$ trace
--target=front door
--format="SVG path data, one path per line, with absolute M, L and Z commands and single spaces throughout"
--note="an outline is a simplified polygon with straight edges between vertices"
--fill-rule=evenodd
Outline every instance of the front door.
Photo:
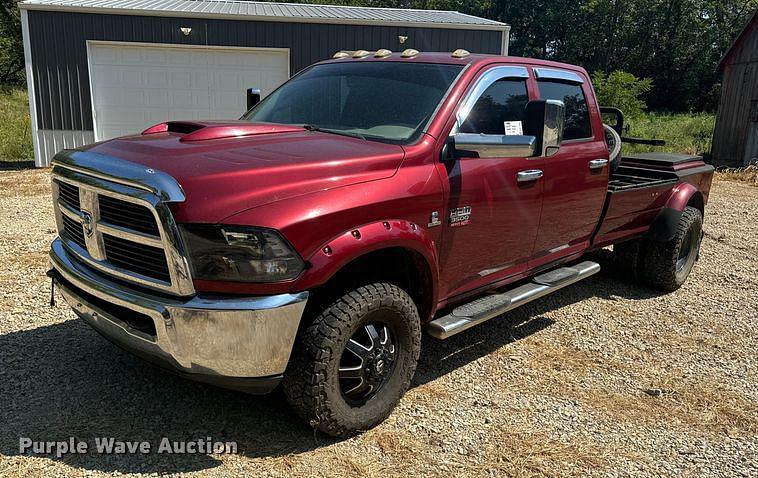
M 538 230 L 542 197 L 542 184 L 540 180 L 518 181 L 518 173 L 539 168 L 543 159 L 521 157 L 479 158 L 459 151 L 459 156 L 444 161 L 446 176 L 443 180 L 447 201 L 443 225 L 444 229 L 440 251 L 441 297 L 451 297 L 524 271 L 531 256 L 534 242 Z M 523 123 L 525 106 L 528 101 L 527 84 L 528 73 L 526 68 L 513 66 L 497 66 L 485 71 L 478 79 L 461 105 L 452 134 L 458 132 L 491 135 L 502 135 L 516 131 Z
M 598 223 L 606 197 L 609 174 L 608 153 L 601 122 L 592 123 L 591 118 L 599 118 L 598 114 L 590 115 L 589 106 L 596 108 L 594 97 L 588 83 L 577 72 L 539 68 L 535 68 L 540 98 L 564 101 L 565 107 L 565 124 L 562 143 L 557 153 L 545 159 L 542 165 L 544 198 L 539 231 L 535 244 L 534 255 L 530 268 L 535 268 L 566 257 L 578 254 L 587 248 L 593 231 Z

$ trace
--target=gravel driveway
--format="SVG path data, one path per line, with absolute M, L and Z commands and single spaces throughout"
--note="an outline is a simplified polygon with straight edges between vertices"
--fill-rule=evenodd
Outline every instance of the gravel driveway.
M 600 255 L 604 273 L 441 343 L 425 337 L 415 384 L 387 423 L 358 437 L 338 442 L 315 434 L 288 411 L 280 394 L 258 398 L 189 382 L 152 367 L 110 345 L 74 316 L 63 303 L 49 308 L 49 283 L 45 276 L 47 247 L 54 236 L 48 171 L 0 172 L 0 476 L 66 476 L 123 473 L 180 473 L 216 476 L 327 476 L 503 476 L 758 476 L 758 329 L 756 325 L 758 306 L 758 188 L 734 182 L 716 181 L 706 215 L 703 253 L 688 283 L 677 293 L 663 295 L 642 287 L 629 285 L 615 277 L 609 255 Z M 92 444 L 97 436 L 133 441 L 190 440 L 208 437 L 238 443 L 238 454 L 136 455 L 67 454 L 62 457 L 19 455 L 19 437 L 58 442 L 71 436 Z

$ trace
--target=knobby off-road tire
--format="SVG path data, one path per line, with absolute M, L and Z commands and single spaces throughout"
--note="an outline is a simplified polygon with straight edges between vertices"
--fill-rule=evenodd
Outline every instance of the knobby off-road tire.
M 617 274 L 620 278 L 634 282 L 639 282 L 640 278 L 640 266 L 642 254 L 642 240 L 635 240 L 613 245 L 614 260 Z
M 649 240 L 643 241 L 641 245 L 640 267 L 639 272 L 640 278 L 648 285 L 654 288 L 666 291 L 673 291 L 682 286 L 691 271 L 698 256 L 701 237 L 703 218 L 701 213 L 697 208 L 687 206 L 681 216 L 673 238 L 665 242 L 660 242 Z
M 333 436 L 345 437 L 372 428 L 387 418 L 408 388 L 415 371 L 420 351 L 421 332 L 419 315 L 415 304 L 406 292 L 397 286 L 389 283 L 374 283 L 350 291 L 326 307 L 300 334 L 296 342 L 291 360 L 283 380 L 283 389 L 290 406 L 315 429 Z M 362 379 L 341 378 L 350 367 L 345 365 L 345 360 L 353 358 L 346 347 L 357 348 L 356 342 L 371 344 L 360 338 L 364 332 L 370 341 L 371 332 L 367 332 L 372 324 L 379 337 L 376 350 L 390 349 L 385 343 L 392 343 L 392 358 L 384 357 L 384 366 L 391 362 L 391 369 L 380 368 L 385 374 L 380 385 L 373 387 L 366 398 L 350 396 L 346 392 Z M 374 375 L 366 377 L 366 383 L 376 379 L 378 357 L 358 359 L 362 370 L 369 368 Z

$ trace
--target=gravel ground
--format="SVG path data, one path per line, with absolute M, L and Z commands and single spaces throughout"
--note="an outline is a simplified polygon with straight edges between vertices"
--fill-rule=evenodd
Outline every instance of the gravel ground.
M 687 284 L 678 292 L 664 295 L 615 278 L 608 255 L 600 256 L 604 273 L 441 343 L 425 337 L 415 384 L 386 424 L 355 438 L 339 441 L 316 435 L 289 412 L 279 394 L 257 398 L 186 381 L 143 363 L 108 343 L 75 317 L 63 303 L 48 308 L 49 284 L 44 275 L 47 249 L 54 233 L 47 171 L 0 172 L 0 476 L 81 476 L 130 473 L 177 473 L 216 476 L 252 475 L 257 476 L 357 476 L 396 475 L 453 476 L 751 476 L 758 477 L 758 431 L 757 328 L 758 188 L 735 182 L 716 180 L 706 215 L 702 256 Z M 205 437 L 238 442 L 237 454 L 143 455 L 66 454 L 61 457 L 19 455 L 19 437 L 58 442 L 72 436 L 93 446 L 96 437 L 150 441 L 156 449 L 163 436 L 173 440 L 193 440 Z

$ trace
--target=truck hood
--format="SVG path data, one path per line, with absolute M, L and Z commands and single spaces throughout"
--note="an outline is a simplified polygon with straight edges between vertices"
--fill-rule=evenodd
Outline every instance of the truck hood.
M 309 130 L 294 126 L 242 122 L 173 122 L 154 126 L 139 135 L 118 138 L 81 148 L 89 152 L 137 163 L 173 176 L 185 192 L 186 201 L 173 205 L 177 222 L 196 222 L 215 223 L 244 210 L 305 194 L 390 177 L 396 172 L 404 157 L 404 149 L 399 146 Z

